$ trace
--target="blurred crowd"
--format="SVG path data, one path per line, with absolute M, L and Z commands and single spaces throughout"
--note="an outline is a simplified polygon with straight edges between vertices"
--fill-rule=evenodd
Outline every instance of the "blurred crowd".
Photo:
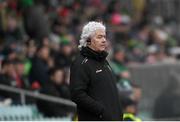
M 69 70 L 71 63 L 78 51 L 78 47 L 82 26 L 89 21 L 95 20 L 98 21 L 102 21 L 107 27 L 107 33 L 109 48 L 109 59 L 113 70 L 117 77 L 117 86 L 121 96 L 130 98 L 130 102 L 126 99 L 122 100 L 125 107 L 128 105 L 135 105 L 133 112 L 135 113 L 137 108 L 136 108 L 141 96 L 141 87 L 131 81 L 131 75 L 128 69 L 129 65 L 165 63 L 174 63 L 178 61 L 180 52 L 178 40 L 173 35 L 173 31 L 167 20 L 167 22 L 160 16 L 155 16 L 154 19 L 149 19 L 149 10 L 147 6 L 147 1 L 143 0 L 129 0 L 125 1 L 121 0 L 44 0 L 0 0 L 0 79 L 0 83 L 14 87 L 35 91 L 63 98 L 70 99 L 70 95 L 68 86 L 69 82 Z M 65 116 L 61 109 L 53 110 L 51 108 L 58 108 L 56 104 L 49 104 L 42 101 L 37 102 L 39 109 L 43 111 L 46 116 L 56 116 L 60 115 Z M 13 98 L 13 101 L 17 99 L 11 94 L 5 93 L 1 90 L 0 95 L 1 95 L 0 99 L 3 100 L 9 97 Z M 66 106 L 64 109 L 71 111 Z

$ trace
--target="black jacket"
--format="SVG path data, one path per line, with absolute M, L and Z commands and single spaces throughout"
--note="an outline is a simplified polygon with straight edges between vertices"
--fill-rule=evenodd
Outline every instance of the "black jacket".
M 29 80 L 31 84 L 35 81 L 37 81 L 41 84 L 39 85 L 42 85 L 47 82 L 48 78 L 48 73 L 49 67 L 47 63 L 47 62 L 40 58 L 36 56 L 31 60 L 32 64 L 32 67 L 30 71 L 29 78 Z
M 37 100 L 37 106 L 40 112 L 42 112 L 44 116 L 49 117 L 61 117 L 66 116 L 70 113 L 74 113 L 74 108 L 64 105 L 57 103 L 47 101 L 43 100 L 39 100 L 41 99 Z M 44 94 L 61 98 L 68 99 L 70 98 L 70 95 L 68 86 L 64 84 L 60 85 L 58 85 L 54 83 L 52 82 L 54 81 L 49 81 L 47 82 L 45 83 L 47 84 L 44 84 L 40 92 Z
M 77 105 L 78 119 L 86 121 L 87 120 L 97 120 L 95 121 L 102 120 L 122 120 L 122 111 L 115 82 L 115 77 L 112 73 L 111 69 L 106 59 L 107 53 L 105 52 L 98 53 L 87 47 L 82 47 L 84 48 L 80 51 L 80 55 L 78 55 L 73 63 L 72 62 L 70 73 L 70 83 L 71 95 L 72 99 Z

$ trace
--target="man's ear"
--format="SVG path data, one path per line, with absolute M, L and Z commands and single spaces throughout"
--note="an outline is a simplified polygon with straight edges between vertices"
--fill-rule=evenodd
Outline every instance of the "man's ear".
M 91 45 L 91 38 L 88 38 L 87 41 L 87 45 Z

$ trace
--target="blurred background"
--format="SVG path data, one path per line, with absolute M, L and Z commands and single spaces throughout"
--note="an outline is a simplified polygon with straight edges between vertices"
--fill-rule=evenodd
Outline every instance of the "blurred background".
M 69 82 L 69 68 L 76 54 L 79 52 L 77 48 L 82 28 L 88 21 L 101 21 L 107 26 L 107 35 L 109 46 L 109 54 L 108 59 L 113 70 L 117 78 L 117 85 L 124 111 L 132 113 L 143 120 L 180 120 L 180 62 L 179 64 L 180 56 L 180 18 L 179 14 L 180 8 L 180 0 L 0 0 L 0 120 L 64 120 L 69 121 L 76 120 L 75 104 L 70 101 Z

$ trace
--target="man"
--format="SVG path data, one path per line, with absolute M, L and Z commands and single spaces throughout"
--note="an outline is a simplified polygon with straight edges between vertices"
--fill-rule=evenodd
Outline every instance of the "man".
M 112 73 L 111 69 L 106 59 L 106 58 L 108 54 L 106 51 L 107 44 L 106 35 L 106 30 L 105 26 L 101 23 L 93 21 L 84 26 L 82 31 L 80 43 L 79 47 L 80 49 L 80 53 L 73 62 L 71 66 L 70 73 L 70 85 L 71 95 L 72 99 L 77 105 L 78 120 L 82 121 L 103 120 L 118 120 L 122 120 L 122 112 L 117 90 L 115 83 L 115 77 Z

